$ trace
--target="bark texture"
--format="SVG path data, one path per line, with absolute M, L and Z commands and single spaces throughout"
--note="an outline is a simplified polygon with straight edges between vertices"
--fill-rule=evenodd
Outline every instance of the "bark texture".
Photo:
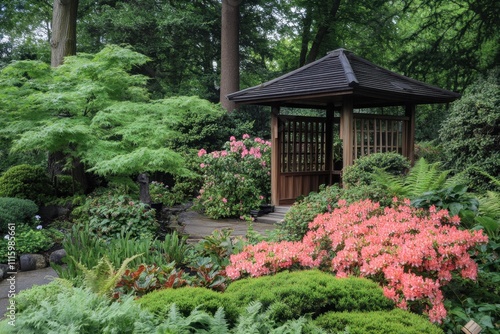
M 239 90 L 239 7 L 242 0 L 222 0 L 221 39 L 221 70 L 220 93 L 220 101 L 222 106 L 229 112 L 233 111 L 236 107 L 235 103 L 227 99 L 225 95 L 235 92 Z
M 53 9 L 52 29 L 51 48 L 51 67 L 57 67 L 63 63 L 64 57 L 76 54 L 76 26 L 77 16 L 78 0 L 54 0 Z

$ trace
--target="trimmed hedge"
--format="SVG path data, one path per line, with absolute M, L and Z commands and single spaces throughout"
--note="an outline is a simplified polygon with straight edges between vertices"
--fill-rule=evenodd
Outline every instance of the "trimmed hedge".
M 394 308 L 394 303 L 384 296 L 381 288 L 375 283 L 365 278 L 337 278 L 331 274 L 322 272 L 318 270 L 306 270 L 291 272 L 282 272 L 275 275 L 255 278 L 248 278 L 236 281 L 230 284 L 224 294 L 229 303 L 242 310 L 252 301 L 260 301 L 266 308 L 272 305 L 275 320 L 281 322 L 299 317 L 309 313 L 314 317 L 329 311 L 370 311 L 389 310 Z
M 50 200 L 54 196 L 54 191 L 49 178 L 45 171 L 42 167 L 26 165 L 19 165 L 9 168 L 0 178 L 0 197 L 12 197 L 32 200 L 39 205 L 43 204 Z
M 226 319 L 231 322 L 235 322 L 238 316 L 238 310 L 227 303 L 222 293 L 211 290 L 207 288 L 199 287 L 180 287 L 182 288 L 157 290 L 150 293 L 137 300 L 141 308 L 161 316 L 166 316 L 172 304 L 176 304 L 178 311 L 184 316 L 188 316 L 194 309 L 198 307 L 198 309 L 214 315 L 219 307 L 223 306 L 226 314 Z
M 423 333 L 430 334 L 443 334 L 441 329 L 422 316 L 417 315 L 400 309 L 394 309 L 390 311 L 360 312 L 330 312 L 322 315 L 312 322 L 331 333 L 368 334 L 419 334 Z
M 16 198 L 0 197 L 0 233 L 5 234 L 8 230 L 8 225 L 11 224 L 17 224 L 15 225 L 26 224 L 32 226 L 37 223 L 34 218 L 38 211 L 38 207 L 33 201 L 29 200 Z

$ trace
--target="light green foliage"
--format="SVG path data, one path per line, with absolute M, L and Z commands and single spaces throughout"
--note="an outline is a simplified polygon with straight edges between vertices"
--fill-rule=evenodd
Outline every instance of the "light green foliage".
M 35 230 L 27 226 L 19 225 L 16 227 L 15 244 L 15 252 L 17 256 L 24 254 L 31 254 L 36 253 L 50 249 L 54 245 L 54 241 L 45 230 Z M 3 237 L 0 241 L 0 263 L 7 263 L 8 253 L 8 241 Z
M 36 285 L 28 289 L 20 291 L 15 297 L 16 307 L 16 312 L 22 313 L 30 307 L 35 308 L 39 306 L 42 301 L 45 301 L 51 303 L 56 301 L 59 293 L 67 292 L 72 289 L 72 285 L 69 281 L 62 279 L 56 279 L 48 284 L 42 285 Z
M 0 197 L 0 234 L 7 233 L 9 224 L 14 224 L 19 226 L 24 224 L 30 226 L 35 226 L 36 223 L 35 216 L 38 211 L 38 207 L 33 201 L 29 200 L 16 198 Z
M 9 168 L 0 178 L 0 197 L 14 197 L 32 200 L 39 205 L 48 202 L 54 194 L 54 190 L 46 173 L 42 167 L 26 165 L 19 165 Z
M 376 153 L 365 156 L 355 160 L 354 165 L 346 167 L 343 172 L 342 180 L 345 188 L 360 186 L 358 185 L 368 185 L 372 183 L 373 178 L 372 174 L 377 168 L 382 169 L 393 175 L 402 175 L 411 167 L 408 159 L 397 153 L 388 152 L 386 153 Z
M 491 175 L 500 175 L 500 169 L 500 113 L 500 89 L 499 76 L 500 70 L 496 69 L 490 72 L 487 77 L 481 78 L 467 89 L 460 100 L 456 101 L 452 106 L 449 117 L 442 125 L 440 132 L 440 138 L 445 156 L 446 166 L 453 169 L 456 173 L 463 172 L 469 179 L 469 188 L 475 191 L 493 190 L 493 186 L 485 175 L 479 171 L 485 172 Z
M 273 310 L 273 319 L 280 321 L 295 319 L 305 314 L 310 314 L 314 317 L 327 311 L 366 311 L 389 310 L 394 307 L 392 302 L 384 296 L 381 288 L 375 283 L 367 279 L 355 278 L 337 278 L 333 275 L 316 270 L 306 270 L 308 271 L 283 272 L 270 276 L 264 276 L 256 278 L 248 278 L 236 281 L 230 284 L 224 294 L 229 301 L 241 309 L 252 301 L 260 301 L 266 308 L 271 306 Z
M 367 334 L 419 334 L 423 333 L 430 334 L 439 334 L 444 332 L 440 328 L 432 324 L 424 317 L 405 311 L 399 309 L 395 309 L 390 311 L 362 312 L 330 312 L 320 316 L 313 322 L 317 325 L 332 333 Z
M 184 239 L 177 235 L 173 235 L 166 237 L 165 241 L 148 239 L 137 239 L 128 234 L 123 233 L 117 238 L 112 239 L 107 242 L 100 238 L 96 237 L 86 224 L 82 229 L 75 225 L 68 233 L 62 243 L 67 255 L 72 257 L 78 262 L 88 268 L 95 267 L 101 258 L 106 256 L 114 267 L 119 267 L 125 259 L 132 257 L 137 254 L 143 254 L 130 263 L 130 266 L 137 267 L 142 263 L 151 264 L 157 264 L 158 266 L 171 265 L 171 261 L 179 261 L 176 263 L 186 263 L 191 251 L 191 246 L 185 243 Z M 63 266 L 52 265 L 60 277 L 78 281 L 78 277 L 82 275 L 82 271 L 76 266 L 74 261 L 66 260 L 67 265 Z
M 12 327 L 10 333 L 31 334 L 70 333 L 88 334 L 103 333 L 141 333 L 140 328 L 151 328 L 153 324 L 153 317 L 139 308 L 134 302 L 132 297 L 125 298 L 119 303 L 113 303 L 107 297 L 96 294 L 87 289 L 77 288 L 68 288 L 53 296 L 27 307 L 24 311 L 16 315 L 15 327 Z
M 119 269 L 116 270 L 111 262 L 105 257 L 99 260 L 96 266 L 91 269 L 86 268 L 83 264 L 77 262 L 74 258 L 70 257 L 70 259 L 74 261 L 77 267 L 83 272 L 84 278 L 84 285 L 90 289 L 91 291 L 100 295 L 111 295 L 111 294 L 127 268 L 127 265 L 136 258 L 143 254 L 138 254 L 124 260 Z

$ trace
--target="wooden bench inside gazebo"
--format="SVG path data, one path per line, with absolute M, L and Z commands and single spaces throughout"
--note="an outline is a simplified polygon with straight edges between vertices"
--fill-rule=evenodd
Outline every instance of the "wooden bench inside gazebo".
M 344 49 L 337 49 L 316 61 L 268 82 L 230 94 L 226 98 L 239 104 L 265 105 L 271 107 L 271 135 L 272 149 L 271 172 L 271 200 L 273 205 L 283 205 L 292 204 L 297 197 L 319 189 L 320 184 L 329 185 L 340 181 L 342 168 L 352 164 L 355 159 L 376 152 L 397 152 L 414 161 L 415 107 L 419 104 L 447 103 L 456 100 L 460 95 L 395 73 L 380 67 Z M 300 108 L 324 110 L 324 117 L 311 117 L 287 115 L 281 112 L 285 108 Z M 367 113 L 370 108 L 396 107 L 404 108 L 402 115 L 390 115 Z M 343 149 L 340 157 L 334 155 L 335 137 L 340 138 Z M 341 161 L 341 166 L 336 165 L 334 161 Z

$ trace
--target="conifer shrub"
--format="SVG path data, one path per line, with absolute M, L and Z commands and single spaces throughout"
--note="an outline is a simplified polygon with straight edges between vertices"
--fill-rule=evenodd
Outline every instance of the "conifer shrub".
M 182 288 L 157 290 L 148 294 L 137 300 L 142 309 L 164 317 L 166 316 L 172 304 L 176 304 L 177 309 L 183 316 L 187 316 L 196 308 L 214 315 L 219 307 L 223 306 L 225 311 L 227 320 L 234 324 L 238 316 L 238 312 L 237 308 L 226 302 L 224 295 L 207 288 L 199 287 L 180 287 Z
M 356 160 L 353 165 L 344 168 L 342 178 L 344 186 L 348 188 L 363 185 L 367 185 L 371 184 L 373 179 L 372 174 L 376 169 L 376 168 L 383 169 L 387 172 L 394 175 L 403 175 L 410 167 L 410 163 L 408 159 L 398 153 L 390 152 L 384 153 L 376 153 L 364 156 Z
M 12 197 L 32 200 L 39 205 L 48 202 L 53 197 L 54 191 L 49 178 L 45 171 L 42 167 L 23 164 L 11 167 L 0 177 L 0 197 Z
M 444 332 L 440 328 L 432 324 L 424 317 L 399 309 L 394 309 L 390 311 L 358 312 L 329 312 L 322 315 L 315 319 L 314 323 L 331 333 L 368 334 L 419 334 L 423 333 L 430 334 L 439 334 Z
M 383 290 L 375 283 L 365 278 L 337 278 L 333 275 L 316 270 L 304 270 L 306 271 L 283 272 L 270 276 L 264 276 L 256 278 L 248 278 L 236 281 L 230 284 L 224 294 L 231 304 L 242 310 L 252 301 L 260 301 L 264 307 L 271 307 L 274 313 L 273 317 L 278 321 L 283 322 L 287 320 L 294 319 L 306 314 L 311 314 L 315 317 L 328 311 L 367 311 L 390 310 L 395 304 L 383 295 Z
M 35 216 L 38 210 L 38 206 L 34 202 L 30 200 L 15 198 L 4 197 L 0 197 L 0 233 L 3 234 L 7 232 L 9 224 L 14 224 L 19 225 L 24 224 L 32 226 L 36 223 Z

